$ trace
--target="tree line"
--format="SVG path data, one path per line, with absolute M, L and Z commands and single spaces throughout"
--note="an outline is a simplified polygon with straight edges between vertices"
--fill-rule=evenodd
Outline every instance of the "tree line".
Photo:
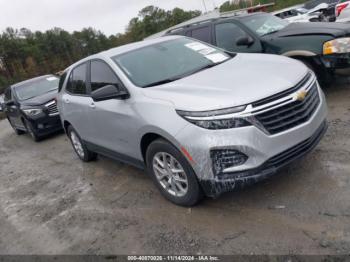
M 148 36 L 163 30 L 169 27 L 190 19 L 201 14 L 201 11 L 185 11 L 179 8 L 167 11 L 154 6 L 147 6 L 140 11 L 137 17 L 131 19 L 124 33 L 108 36 L 92 28 L 86 28 L 82 30 L 71 33 L 59 28 L 55 28 L 43 32 L 37 31 L 33 32 L 29 29 L 23 28 L 19 30 L 11 28 L 7 28 L 0 36 L 0 94 L 9 85 L 20 81 L 40 75 L 54 73 L 63 70 L 71 64 L 85 57 L 107 49 L 128 43 L 141 40 Z

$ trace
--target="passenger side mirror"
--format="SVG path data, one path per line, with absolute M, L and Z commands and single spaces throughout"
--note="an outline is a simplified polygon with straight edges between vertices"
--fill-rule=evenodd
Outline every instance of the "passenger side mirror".
M 100 101 L 108 100 L 113 99 L 126 99 L 130 96 L 129 95 L 125 90 L 121 89 L 119 85 L 106 85 L 92 92 L 91 95 L 92 99 L 97 102 Z
M 236 45 L 239 46 L 248 46 L 248 47 L 252 45 L 254 43 L 254 39 L 252 37 L 248 36 L 245 36 L 240 38 L 236 41 Z

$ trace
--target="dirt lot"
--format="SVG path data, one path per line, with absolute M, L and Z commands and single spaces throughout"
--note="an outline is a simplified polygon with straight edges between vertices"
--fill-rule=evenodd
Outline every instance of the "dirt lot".
M 320 145 L 302 161 L 291 166 L 276 177 L 241 191 L 226 194 L 217 200 L 207 199 L 198 206 L 190 209 L 175 206 L 162 198 L 147 175 L 132 167 L 101 157 L 95 162 L 84 164 L 76 157 L 65 135 L 59 134 L 36 144 L 26 135 L 17 137 L 6 121 L 0 121 L 0 254 L 165 254 L 302 254 L 342 254 L 350 252 L 350 84 L 326 90 L 330 112 L 329 119 L 330 127 Z

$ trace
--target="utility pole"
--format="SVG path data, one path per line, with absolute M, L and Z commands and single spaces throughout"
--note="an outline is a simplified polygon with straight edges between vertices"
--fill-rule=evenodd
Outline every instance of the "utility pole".
M 205 0 L 202 0 L 203 5 L 205 10 L 205 13 L 207 13 L 207 8 L 206 7 Z

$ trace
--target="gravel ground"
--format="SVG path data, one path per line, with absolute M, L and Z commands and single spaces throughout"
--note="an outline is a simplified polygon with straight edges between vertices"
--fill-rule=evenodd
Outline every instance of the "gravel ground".
M 350 252 L 350 84 L 342 84 L 325 91 L 328 100 L 330 126 L 326 135 L 317 148 L 303 160 L 292 165 L 272 179 L 239 191 L 228 193 L 216 200 L 206 199 L 198 207 L 184 208 L 173 205 L 161 197 L 148 176 L 134 168 L 103 157 L 92 163 L 83 163 L 77 158 L 64 134 L 58 134 L 36 144 L 27 135 L 16 136 L 7 121 L 0 121 L 0 254 L 187 254 L 345 254 Z

